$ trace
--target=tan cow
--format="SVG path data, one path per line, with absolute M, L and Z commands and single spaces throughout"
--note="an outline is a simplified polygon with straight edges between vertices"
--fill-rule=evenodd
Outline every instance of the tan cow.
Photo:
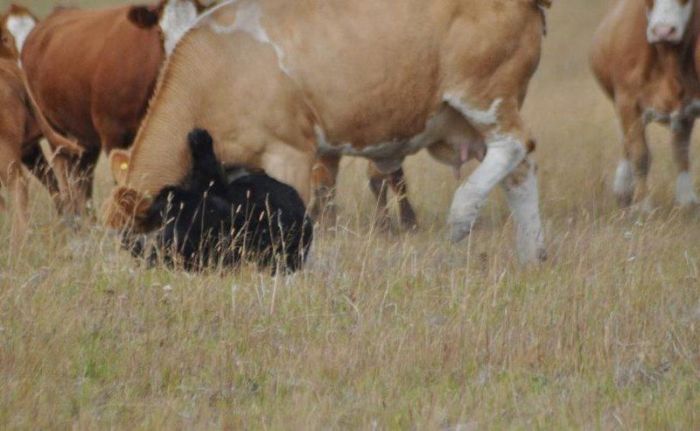
M 194 127 L 207 128 L 215 138 L 217 157 L 225 164 L 263 169 L 273 177 L 294 187 L 307 203 L 311 194 L 311 172 L 317 153 L 328 151 L 369 158 L 386 174 L 396 170 L 405 156 L 427 148 L 453 159 L 464 153 L 474 156 L 488 150 L 481 164 L 455 194 L 449 218 L 453 241 L 466 237 L 492 189 L 500 183 L 505 189 L 517 226 L 519 254 L 525 262 L 544 258 L 535 164 L 528 157 L 531 139 L 519 112 L 530 80 L 539 63 L 543 30 L 542 2 L 534 0 L 305 0 L 231 0 L 205 14 L 180 42 L 164 71 L 158 89 L 132 149 L 126 176 L 104 207 L 106 224 L 118 229 L 132 224 L 138 231 L 143 214 L 153 196 L 167 185 L 181 183 L 192 165 L 185 138 Z M 127 160 L 113 160 L 113 166 L 126 166 Z
M 647 181 L 651 160 L 645 129 L 650 122 L 657 121 L 670 125 L 675 158 L 679 171 L 676 184 L 676 200 L 679 206 L 698 203 L 690 172 L 689 149 L 691 134 L 700 96 L 700 91 L 695 61 L 700 59 L 696 52 L 700 47 L 697 41 L 700 31 L 700 2 L 696 0 L 620 0 L 603 21 L 595 36 L 591 57 L 592 68 L 602 87 L 614 102 L 622 130 L 624 147 L 623 158 L 617 168 L 613 189 L 622 205 L 637 204 L 641 210 L 649 210 L 651 206 Z
M 76 174 L 77 180 L 72 189 L 75 211 L 81 212 L 91 197 L 94 169 L 101 151 L 108 153 L 115 148 L 126 148 L 131 144 L 146 111 L 162 64 L 179 39 L 194 22 L 203 8 L 197 0 L 162 0 L 153 6 L 121 6 L 91 10 L 68 8 L 57 9 L 34 28 L 24 38 L 21 60 L 33 93 L 47 118 L 60 131 L 76 138 L 86 152 L 82 157 L 65 161 Z

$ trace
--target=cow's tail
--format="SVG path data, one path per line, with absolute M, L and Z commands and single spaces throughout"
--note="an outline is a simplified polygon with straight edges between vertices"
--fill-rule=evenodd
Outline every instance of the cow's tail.
M 547 32 L 546 9 L 550 8 L 552 4 L 552 0 L 533 0 L 535 7 L 537 7 L 540 13 L 542 21 L 543 27 L 543 33 L 545 36 Z
M 51 146 L 54 152 L 62 151 L 70 155 L 81 156 L 84 150 L 75 140 L 69 139 L 58 133 L 49 123 L 44 115 L 33 94 L 24 70 L 20 68 L 20 75 L 26 92 L 30 107 L 33 112 L 40 130 Z

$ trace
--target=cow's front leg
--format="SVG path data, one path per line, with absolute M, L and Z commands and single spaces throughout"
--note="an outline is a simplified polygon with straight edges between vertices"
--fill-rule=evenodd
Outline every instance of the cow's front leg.
M 615 175 L 613 190 L 621 206 L 628 206 L 633 203 L 642 205 L 642 209 L 649 208 L 647 178 L 651 163 L 651 159 L 645 132 L 645 125 L 639 108 L 634 101 L 627 101 L 622 98 L 617 102 L 617 107 L 623 135 L 624 156 L 618 165 Z
M 676 184 L 676 203 L 681 206 L 696 205 L 699 201 L 694 189 L 693 179 L 690 170 L 689 150 L 694 120 L 690 119 L 683 119 L 678 122 L 672 130 L 673 137 L 672 141 L 675 161 L 678 169 L 678 174 Z
M 268 146 L 263 155 L 261 161 L 261 168 L 271 177 L 294 188 L 299 194 L 305 205 L 309 205 L 311 194 L 311 174 L 315 159 L 315 155 L 312 149 L 304 150 L 289 144 L 282 143 Z
M 324 220 L 334 225 L 337 217 L 337 209 L 335 201 L 336 187 L 341 155 L 325 155 L 319 157 L 314 164 L 312 172 L 312 186 L 314 194 L 310 212 L 312 217 L 317 220 Z

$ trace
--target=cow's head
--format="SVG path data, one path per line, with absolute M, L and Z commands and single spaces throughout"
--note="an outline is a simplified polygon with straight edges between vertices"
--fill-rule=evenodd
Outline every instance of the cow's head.
M 121 229 L 130 228 L 135 232 L 139 232 L 145 230 L 144 221 L 153 200 L 126 186 L 128 172 L 130 164 L 130 152 L 127 150 L 121 150 L 117 149 L 110 152 L 109 162 L 111 170 L 116 186 L 111 197 L 105 203 L 102 209 L 104 223 L 109 227 L 116 229 Z
M 206 7 L 198 0 L 161 0 L 158 4 L 151 6 L 132 6 L 128 13 L 128 19 L 138 27 L 148 29 L 158 27 L 161 35 L 166 56 L 170 55 L 181 38 L 195 23 L 199 15 Z
M 649 43 L 655 43 L 666 42 L 676 44 L 682 41 L 689 25 L 693 12 L 694 4 L 694 0 L 646 0 L 648 21 L 647 28 L 647 39 Z
M 0 57 L 18 59 L 25 41 L 29 34 L 39 21 L 27 8 L 13 4 L 9 8 L 0 18 Z

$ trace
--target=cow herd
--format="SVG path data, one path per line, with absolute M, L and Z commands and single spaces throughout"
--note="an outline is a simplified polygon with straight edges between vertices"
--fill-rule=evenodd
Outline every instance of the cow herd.
M 546 259 L 535 162 L 529 157 L 536 145 L 520 113 L 529 82 L 538 67 L 550 0 L 352 0 L 234 0 L 205 5 L 198 0 L 162 0 L 153 6 L 120 6 L 103 9 L 58 8 L 41 22 L 22 6 L 12 5 L 0 19 L 0 98 L 4 108 L 0 116 L 0 179 L 12 198 L 14 248 L 23 243 L 27 220 L 26 167 L 49 189 L 58 211 L 69 216 L 83 215 L 90 206 L 95 165 L 102 151 L 109 156 L 115 186 L 101 210 L 104 224 L 121 232 L 124 248 L 152 263 L 165 262 L 193 270 L 212 265 L 232 266 L 249 257 L 264 266 L 292 271 L 301 268 L 312 240 L 312 218 L 334 215 L 334 194 L 341 156 L 357 156 L 369 159 L 369 184 L 378 201 L 380 223 L 387 224 L 387 189 L 398 195 L 401 226 L 415 228 L 418 220 L 408 198 L 403 159 L 424 149 L 457 172 L 472 158 L 481 162 L 456 192 L 447 218 L 453 242 L 467 237 L 491 190 L 502 186 L 515 221 L 518 257 L 525 263 Z M 619 0 L 602 23 L 593 42 L 591 61 L 593 72 L 615 105 L 623 132 L 624 152 L 615 176 L 614 191 L 623 205 L 633 204 L 643 211 L 650 206 L 647 179 L 651 161 L 644 128 L 652 120 L 670 125 L 678 170 L 676 201 L 682 205 L 697 203 L 689 166 L 689 145 L 694 119 L 700 111 L 700 0 Z

